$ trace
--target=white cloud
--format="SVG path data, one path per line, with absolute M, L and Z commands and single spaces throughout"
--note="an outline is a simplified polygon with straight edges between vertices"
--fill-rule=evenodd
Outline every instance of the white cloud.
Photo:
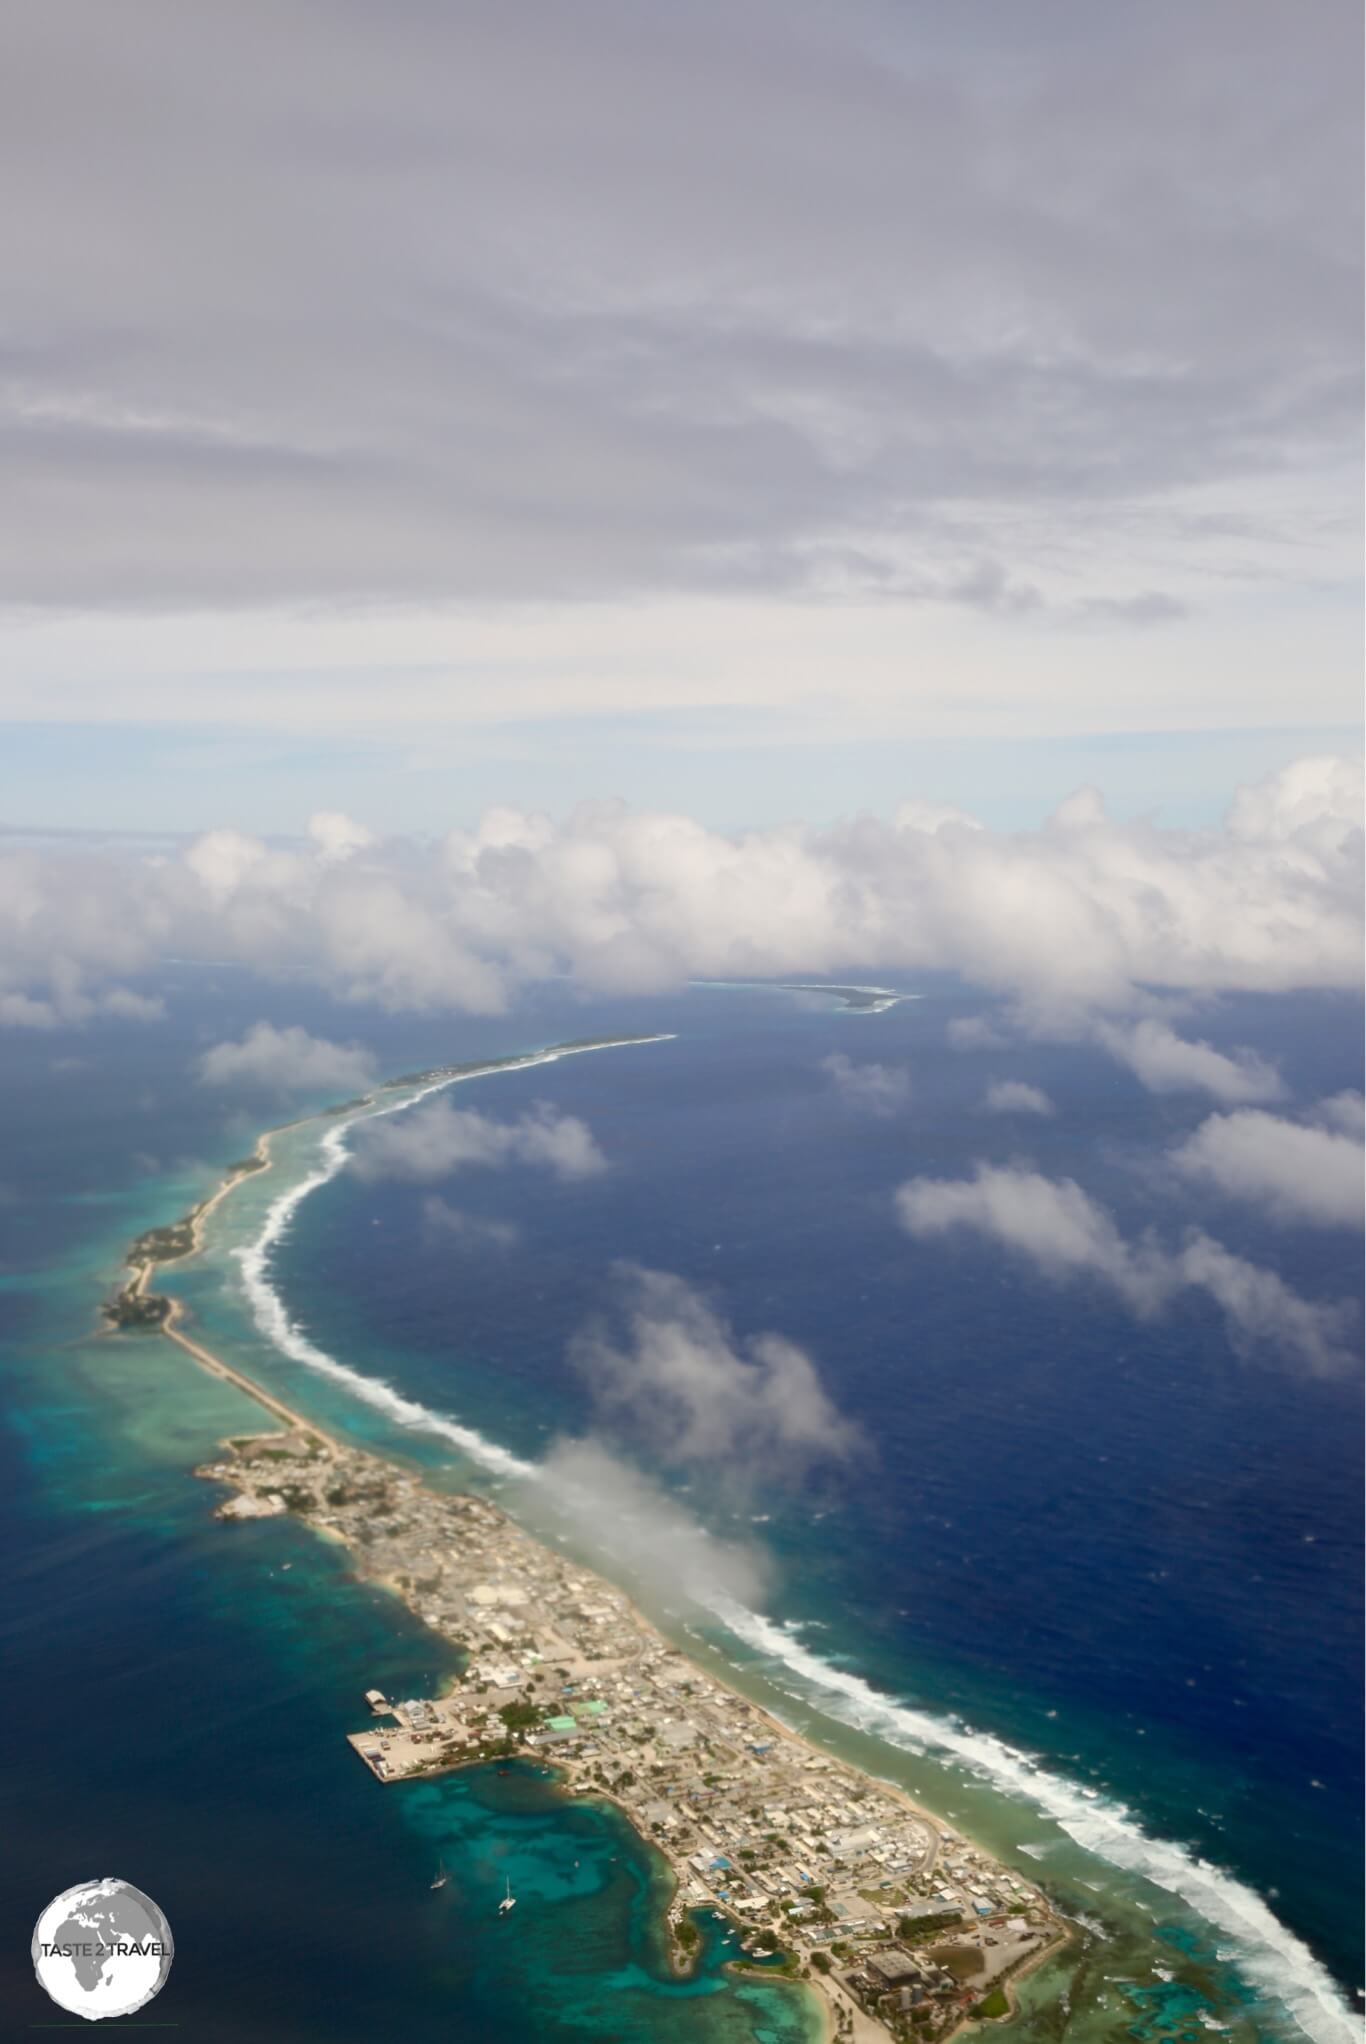
M 1230 1340 L 1241 1353 L 1267 1345 L 1314 1371 L 1328 1373 L 1351 1365 L 1343 1345 L 1344 1309 L 1303 1300 L 1276 1275 L 1237 1256 L 1198 1231 L 1176 1253 L 1164 1250 L 1150 1233 L 1133 1243 L 1124 1240 L 1110 1215 L 1071 1179 L 1056 1181 L 1019 1167 L 1004 1169 L 978 1164 L 974 1178 L 952 1181 L 916 1178 L 901 1186 L 895 1197 L 900 1222 L 913 1237 L 926 1241 L 963 1229 L 1004 1245 L 1057 1284 L 1088 1276 L 1109 1285 L 1138 1316 L 1147 1317 L 1161 1311 L 1179 1293 L 1195 1289 L 1206 1293 L 1222 1310 Z
M 898 805 L 893 816 L 894 827 L 900 831 L 917 831 L 933 836 L 948 826 L 977 830 L 984 827 L 979 820 L 968 813 L 953 807 L 916 800 L 907 800 Z
M 166 1012 L 165 1001 L 159 997 L 142 995 L 130 989 L 116 987 L 100 995 L 98 1006 L 101 1012 L 132 1020 L 153 1021 L 164 1019 Z
M 764 1333 L 741 1340 L 695 1288 L 675 1275 L 623 1264 L 619 1272 L 619 1308 L 625 1336 L 619 1339 L 604 1320 L 582 1331 L 571 1346 L 571 1358 L 586 1379 L 603 1416 L 671 1465 L 734 1473 L 750 1479 L 799 1478 L 816 1463 L 847 1458 L 858 1446 L 858 1435 L 831 1402 L 807 1353 L 777 1333 Z
M 982 1111 L 999 1114 L 1025 1114 L 1044 1117 L 1055 1115 L 1055 1104 L 1043 1090 L 1025 1082 L 1014 1080 L 1002 1080 L 990 1083 L 981 1103 Z
M 214 830 L 179 857 L 47 848 L 0 856 L 0 992 L 55 1002 L 147 967 L 160 955 L 230 959 L 396 1008 L 501 1012 L 524 983 L 562 972 L 594 990 L 651 991 L 699 978 L 836 976 L 853 972 L 945 970 L 1015 1000 L 1030 1027 L 1086 1029 L 1088 1018 L 1109 1019 L 1110 1047 L 1154 1087 L 1202 1085 L 1226 1102 L 1272 1098 L 1276 1082 L 1265 1066 L 1183 1041 L 1151 1014 L 1134 1028 L 1120 1020 L 1151 1007 L 1153 989 L 1213 992 L 1359 986 L 1361 971 L 1360 860 L 1349 778 L 1318 785 L 1319 808 L 1293 831 L 1277 776 L 1252 807 L 1273 832 L 1185 832 L 1108 822 L 1014 834 L 946 826 L 930 833 L 863 816 L 820 831 L 797 825 L 728 836 L 680 816 L 591 802 L 562 820 L 501 809 L 435 847 L 392 841 L 349 859 Z
M 360 1045 L 343 1045 L 315 1036 L 297 1025 L 281 1029 L 264 1020 L 252 1025 L 240 1042 L 221 1042 L 202 1055 L 199 1064 L 202 1082 L 216 1086 L 233 1086 L 278 1093 L 336 1089 L 351 1094 L 365 1092 L 374 1077 L 374 1057 Z
M 1342 1308 L 1308 1301 L 1293 1291 L 1278 1275 L 1233 1254 L 1200 1232 L 1181 1251 L 1176 1265 L 1186 1284 L 1206 1291 L 1223 1310 L 1231 1344 L 1241 1352 L 1252 1352 L 1264 1344 L 1302 1362 L 1309 1369 L 1326 1374 L 1351 1367 L 1354 1359 L 1342 1345 L 1347 1316 Z
M 677 1501 L 597 1438 L 556 1440 L 540 1463 L 525 1499 L 525 1511 L 534 1523 L 542 1520 L 548 1506 L 576 1549 L 608 1558 L 637 1578 L 647 1590 L 673 1604 L 680 1591 L 704 1607 L 714 1607 L 718 1595 L 752 1607 L 762 1603 L 773 1573 L 765 1556 L 754 1545 L 716 1537 Z
M 1100 828 L 1108 821 L 1104 799 L 1100 791 L 1091 785 L 1076 791 L 1059 805 L 1049 820 L 1049 827 L 1058 830 L 1078 830 Z
M 835 1051 L 821 1061 L 822 1069 L 829 1073 L 841 1097 L 852 1107 L 881 1117 L 892 1116 L 910 1101 L 910 1080 L 907 1070 L 869 1062 L 856 1063 L 843 1053 Z
M 956 1018 L 949 1023 L 946 1030 L 946 1040 L 950 1048 L 959 1051 L 995 1050 L 1009 1048 L 1009 1038 L 998 1030 L 985 1015 Z
M 34 998 L 22 992 L 13 992 L 0 996 L 0 1025 L 11 1027 L 45 1029 L 57 1027 L 59 1019 L 56 1009 L 50 1001 Z
M 318 846 L 321 857 L 328 860 L 342 860 L 375 843 L 373 833 L 341 812 L 325 811 L 316 813 L 308 821 L 308 836 Z
M 1133 1071 L 1145 1088 L 1156 1093 L 1203 1091 L 1226 1103 L 1276 1099 L 1285 1091 L 1277 1070 L 1254 1052 L 1243 1048 L 1228 1056 L 1205 1042 L 1182 1039 L 1165 1023 L 1149 1017 L 1129 1027 L 1098 1023 L 1095 1033 L 1102 1044 Z
M 115 986 L 90 995 L 82 991 L 76 973 L 61 978 L 49 998 L 37 998 L 19 991 L 0 994 L 0 1027 L 50 1029 L 65 1025 L 79 1026 L 101 1015 L 148 1022 L 162 1020 L 167 1010 L 161 997 L 143 995 L 131 989 Z
M 978 1165 L 973 1179 L 952 1181 L 917 1178 L 904 1183 L 895 1196 L 900 1221 L 910 1234 L 923 1241 L 965 1228 L 994 1239 L 1027 1258 L 1048 1277 L 1060 1281 L 1087 1271 L 1105 1278 L 1137 1313 L 1153 1313 L 1165 1300 L 1172 1286 L 1167 1263 L 1152 1243 L 1144 1242 L 1136 1251 L 1124 1241 L 1110 1216 L 1071 1179 L 1055 1181 L 1033 1171 Z
M 1353 818 L 1359 817 L 1366 795 L 1363 786 L 1363 760 L 1359 757 L 1318 756 L 1299 760 L 1261 784 L 1239 790 L 1226 819 L 1231 836 L 1248 841 L 1269 841 L 1330 857 L 1340 852 L 1349 841 Z
M 515 1223 L 485 1216 L 454 1207 L 438 1196 L 430 1196 L 423 1203 L 424 1224 L 432 1235 L 453 1239 L 466 1246 L 505 1249 L 515 1246 L 521 1238 L 521 1231 Z
M 185 855 L 185 864 L 215 902 L 222 904 L 241 887 L 252 869 L 268 859 L 267 847 L 260 841 L 228 827 L 209 831 L 196 840 Z
M 460 1110 L 444 1094 L 398 1117 L 363 1123 L 356 1133 L 353 1167 L 363 1178 L 431 1181 L 472 1166 L 498 1168 L 514 1162 L 546 1168 L 563 1181 L 581 1180 L 605 1171 L 608 1163 L 585 1122 L 542 1101 L 514 1120 L 499 1121 L 476 1110 Z
M 1186 1176 L 1211 1183 L 1230 1196 L 1264 1208 L 1276 1219 L 1313 1225 L 1360 1227 L 1366 1202 L 1362 1181 L 1366 1157 L 1358 1131 L 1357 1140 L 1334 1129 L 1310 1126 L 1249 1108 L 1227 1115 L 1211 1115 L 1189 1139 L 1170 1153 L 1171 1162 Z M 1324 1103 L 1332 1113 L 1338 1103 Z
M 1311 1111 L 1311 1118 L 1324 1126 L 1355 1138 L 1358 1142 L 1366 1140 L 1366 1097 L 1359 1091 L 1348 1089 L 1322 1101 Z

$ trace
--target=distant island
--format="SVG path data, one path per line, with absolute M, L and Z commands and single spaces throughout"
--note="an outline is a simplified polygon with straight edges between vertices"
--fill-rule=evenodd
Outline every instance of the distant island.
M 873 986 L 819 982 L 800 983 L 766 980 L 693 979 L 688 983 L 695 987 L 818 994 L 834 998 L 843 1009 L 864 1014 L 882 1013 L 901 1003 L 922 999 L 920 994 Z
M 778 983 L 782 991 L 825 994 L 837 998 L 846 1009 L 868 1013 L 881 1013 L 903 1002 L 920 999 L 919 994 L 902 992 L 878 987 L 816 983 Z

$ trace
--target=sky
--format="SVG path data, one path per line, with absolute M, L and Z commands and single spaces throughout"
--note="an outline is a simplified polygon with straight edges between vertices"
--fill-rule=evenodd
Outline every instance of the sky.
M 1079 786 L 1098 784 L 1121 818 L 1215 827 L 1239 787 L 1359 745 L 1359 16 L 1336 0 L 1222 0 L 1103 9 L 1079 0 L 947 8 L 921 0 L 693 0 L 693 5 L 515 0 L 248 0 L 209 10 L 170 0 L 16 0 L 0 29 L 3 501 L 0 505 L 0 827 L 303 838 L 311 815 L 341 810 L 381 837 L 472 829 L 489 806 L 566 817 L 577 802 L 617 799 L 726 833 L 890 815 L 906 800 L 953 805 L 1004 831 L 1034 828 Z

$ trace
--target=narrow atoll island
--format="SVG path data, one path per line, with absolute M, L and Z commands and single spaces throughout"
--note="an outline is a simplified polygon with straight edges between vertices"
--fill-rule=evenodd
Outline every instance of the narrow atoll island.
M 700 1941 L 699 1912 L 729 1919 L 748 1958 L 819 1993 L 832 2037 L 945 2040 L 965 2022 L 997 2019 L 1014 2011 L 1012 1985 L 1070 1934 L 1040 1889 L 903 1795 L 805 1739 L 684 1654 L 610 1581 L 528 1533 L 487 1498 L 432 1489 L 411 1471 L 333 1436 L 185 1333 L 181 1302 L 147 1289 L 154 1268 L 198 1251 L 209 1214 L 244 1176 L 271 1166 L 268 1135 L 178 1222 L 143 1233 L 129 1250 L 130 1280 L 103 1311 L 115 1327 L 161 1332 L 206 1371 L 233 1384 L 269 1412 L 278 1430 L 230 1439 L 195 1474 L 230 1488 L 217 1516 L 230 1521 L 290 1514 L 348 1550 L 357 1576 L 384 1586 L 459 1653 L 461 1673 L 440 1697 L 391 1699 L 375 1688 L 365 1695 L 371 1718 L 348 1742 L 378 1783 L 388 1784 L 523 1754 L 553 1768 L 566 1795 L 609 1798 L 666 1859 L 676 1880 L 667 1918 L 675 1962 L 685 1969 Z M 438 1085 L 463 1067 L 413 1075 L 404 1083 Z
M 699 1941 L 692 1911 L 715 1910 L 734 1920 L 748 1956 L 785 1967 L 825 1995 L 836 2023 L 864 2036 L 945 2038 L 965 2020 L 1008 2013 L 1008 1982 L 1054 1947 L 1064 1927 L 1040 1891 L 900 1794 L 814 1746 L 684 1656 L 610 1581 L 529 1535 L 488 1499 L 433 1491 L 410 1472 L 330 1437 L 301 1417 L 291 1429 L 232 1440 L 195 1474 L 232 1488 L 218 1516 L 244 1520 L 289 1513 L 348 1548 L 358 1575 L 386 1586 L 463 1656 L 463 1672 L 441 1697 L 395 1699 L 369 1691 L 370 1725 L 348 1736 L 355 1753 L 380 1783 L 404 1781 L 518 1753 L 553 1763 L 568 1794 L 610 1796 L 669 1861 L 677 1884 L 668 1915 L 676 1952 L 683 1960 Z

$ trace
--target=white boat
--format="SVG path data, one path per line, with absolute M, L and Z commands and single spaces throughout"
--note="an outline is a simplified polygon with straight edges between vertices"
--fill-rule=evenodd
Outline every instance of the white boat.
M 515 1907 L 515 1899 L 512 1895 L 510 1885 L 510 1877 L 506 1881 L 506 1891 L 505 1896 L 498 1905 L 498 1913 L 503 1916 Z
M 444 1867 L 444 1863 L 439 1860 L 436 1874 L 429 1886 L 434 1890 L 442 1888 L 447 1882 L 449 1878 L 448 1872 Z

